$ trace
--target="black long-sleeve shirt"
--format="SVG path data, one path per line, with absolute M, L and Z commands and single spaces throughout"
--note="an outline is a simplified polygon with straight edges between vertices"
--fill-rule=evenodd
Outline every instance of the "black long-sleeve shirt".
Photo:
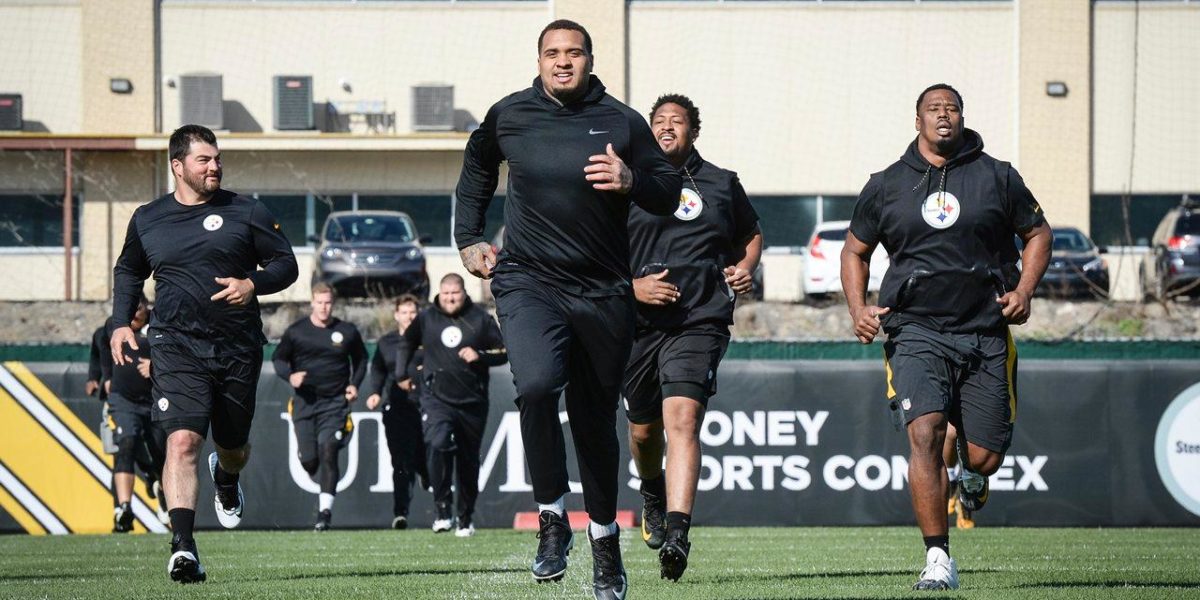
M 367 369 L 367 354 L 365 345 L 359 331 L 353 324 L 336 318 L 326 327 L 319 327 L 313 324 L 310 317 L 304 317 L 294 323 L 286 329 L 272 359 L 276 374 L 286 382 L 293 372 L 306 371 L 305 379 L 297 393 L 301 396 L 311 400 L 333 397 L 342 397 L 348 384 L 361 387 Z
M 367 377 L 360 395 L 366 397 L 377 393 L 381 395 L 385 404 L 416 401 L 416 395 L 408 392 L 398 387 L 397 382 L 411 377 L 415 383 L 419 382 L 418 372 L 423 356 L 423 350 L 410 351 L 407 346 L 408 342 L 398 331 L 393 331 L 380 337 L 370 363 Z M 403 369 L 397 368 L 396 364 L 402 345 L 408 357 L 407 363 Z
M 479 128 L 470 135 L 456 192 L 455 239 L 459 249 L 483 241 L 484 216 L 498 183 L 500 163 L 508 161 L 509 175 L 505 214 L 505 244 L 494 273 L 520 269 L 564 290 L 583 295 L 628 294 L 630 287 L 627 222 L 631 202 L 654 214 L 669 215 L 676 209 L 681 192 L 682 178 L 665 157 L 641 115 L 605 93 L 604 86 L 594 75 L 583 98 L 564 106 L 549 98 L 537 78 L 531 87 L 506 97 L 491 108 Z M 609 143 L 633 173 L 632 188 L 626 196 L 596 190 L 583 172 L 591 156 L 604 154 Z
M 153 274 L 155 281 L 155 308 L 151 322 L 151 343 L 181 345 L 197 356 L 208 357 L 256 350 L 265 343 L 257 297 L 282 291 L 295 281 L 299 273 L 293 252 L 277 221 L 260 201 L 220 189 L 208 202 L 192 206 L 182 205 L 170 193 L 136 209 L 130 221 L 122 253 L 114 268 L 113 327 L 127 326 L 135 313 L 144 281 Z M 255 284 L 254 296 L 247 304 L 239 306 L 209 298 L 226 287 L 214 281 L 219 277 L 248 278 Z
M 408 365 L 411 348 L 423 347 L 422 370 L 422 397 L 457 405 L 488 401 L 489 367 L 501 365 L 507 362 L 507 354 L 499 327 L 494 317 L 468 300 L 454 315 L 443 312 L 436 297 L 432 306 L 422 311 L 402 335 L 408 344 L 400 345 L 396 365 Z M 473 348 L 479 355 L 479 359 L 469 364 L 458 353 L 465 347 Z M 412 376 L 407 372 L 401 372 L 398 366 L 396 376 L 398 380 Z
M 148 405 L 152 403 L 152 388 L 150 378 L 142 376 L 138 368 L 141 359 L 150 359 L 150 347 L 147 337 L 140 332 L 135 332 L 135 340 L 139 348 L 135 351 L 127 342 L 122 350 L 126 358 L 125 364 L 117 365 L 113 363 L 111 351 L 101 353 L 100 360 L 103 379 L 111 382 L 111 390 L 110 395 L 118 395 L 131 402 Z

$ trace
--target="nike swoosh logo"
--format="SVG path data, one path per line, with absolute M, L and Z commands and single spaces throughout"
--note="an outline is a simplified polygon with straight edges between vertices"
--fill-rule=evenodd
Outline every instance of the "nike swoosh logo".
M 598 131 L 593 129 L 589 129 L 589 135 L 596 135 L 608 133 L 610 132 L 608 130 Z

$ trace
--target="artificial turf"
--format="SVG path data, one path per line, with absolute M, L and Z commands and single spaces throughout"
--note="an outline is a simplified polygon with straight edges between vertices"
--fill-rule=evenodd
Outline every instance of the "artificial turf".
M 537 542 L 532 532 L 481 529 L 474 538 L 462 539 L 425 530 L 323 532 L 200 532 L 197 536 L 201 560 L 210 575 L 206 583 L 184 586 L 170 582 L 166 574 L 168 536 L 130 535 L 35 537 L 20 535 L 0 536 L 0 598 L 160 599 L 213 598 L 248 600 L 271 598 L 385 598 L 396 600 L 427 598 L 591 598 L 591 558 L 584 535 L 578 531 L 568 574 L 561 583 L 535 584 L 527 570 Z M 691 564 L 682 581 L 673 584 L 659 578 L 656 553 L 644 547 L 636 531 L 622 532 L 624 559 L 630 580 L 630 598 L 883 598 L 928 597 L 931 593 L 909 591 L 923 563 L 923 549 L 915 528 L 695 528 Z M 1049 598 L 1200 598 L 1200 529 L 1071 529 L 979 528 L 967 531 L 951 530 L 952 555 L 958 560 L 962 588 L 957 592 L 931 594 L 965 598 L 1028 599 Z

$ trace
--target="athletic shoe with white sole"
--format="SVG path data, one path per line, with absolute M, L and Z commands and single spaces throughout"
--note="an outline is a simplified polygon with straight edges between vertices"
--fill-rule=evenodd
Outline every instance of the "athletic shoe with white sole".
M 455 536 L 460 538 L 473 537 L 475 534 L 476 530 L 472 522 L 468 519 L 459 520 L 458 525 L 455 531 Z
M 568 564 L 568 557 L 573 544 L 574 535 L 566 518 L 552 511 L 542 511 L 539 515 L 538 547 L 531 569 L 534 579 L 539 583 L 550 581 L 559 581 L 564 577 Z
M 436 533 L 449 532 L 453 527 L 454 521 L 451 515 L 451 509 L 449 505 L 440 504 L 436 506 L 437 516 L 432 525 L 432 531 Z
M 331 510 L 327 509 L 319 511 L 316 522 L 314 526 L 314 531 L 321 532 L 331 530 L 331 522 L 332 518 L 331 514 Z
M 206 580 L 206 573 L 198 558 L 198 554 L 194 540 L 181 541 L 177 537 L 172 539 L 172 553 L 167 566 L 168 573 L 171 579 L 182 584 L 202 582 Z
M 216 492 L 214 496 L 214 506 L 218 520 L 223 527 L 230 529 L 237 528 L 242 519 L 244 503 L 244 497 L 240 483 L 226 486 L 215 484 L 215 473 L 219 460 L 217 455 L 214 451 L 209 457 L 209 470 Z
M 113 533 L 126 533 L 132 531 L 134 520 L 134 514 L 129 502 L 125 502 L 114 508 L 114 520 Z
M 406 516 L 400 515 L 402 516 L 396 516 L 392 521 L 391 528 L 398 530 L 402 530 L 407 529 L 408 521 Z
M 959 583 L 956 562 L 951 558 L 940 548 L 935 547 L 927 550 L 927 562 L 925 567 L 921 572 L 919 581 L 913 585 L 912 590 L 927 590 L 938 591 L 959 589 Z

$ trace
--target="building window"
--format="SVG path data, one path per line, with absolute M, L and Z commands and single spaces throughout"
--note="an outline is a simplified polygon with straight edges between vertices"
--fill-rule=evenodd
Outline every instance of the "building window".
M 1148 246 L 1155 230 L 1162 219 L 1170 209 L 1178 205 L 1187 197 L 1194 199 L 1200 198 L 1200 194 L 1166 194 L 1154 195 L 1138 194 L 1126 196 L 1122 195 L 1102 195 L 1098 194 L 1091 197 L 1090 210 L 1090 231 L 1093 241 L 1099 246 Z M 1125 231 L 1128 222 L 1128 233 Z
M 0 248 L 42 248 L 63 246 L 63 205 L 64 195 L 60 194 L 0 194 Z M 81 199 L 80 195 L 75 195 L 72 204 L 73 211 L 72 216 L 73 226 L 72 246 L 79 246 L 79 220 Z
M 766 246 L 774 248 L 789 248 L 795 251 L 808 244 L 808 240 L 818 223 L 841 220 L 849 220 L 852 214 L 856 197 L 852 196 L 820 195 L 798 196 L 786 195 L 761 195 L 749 197 L 760 219 L 760 225 Z

